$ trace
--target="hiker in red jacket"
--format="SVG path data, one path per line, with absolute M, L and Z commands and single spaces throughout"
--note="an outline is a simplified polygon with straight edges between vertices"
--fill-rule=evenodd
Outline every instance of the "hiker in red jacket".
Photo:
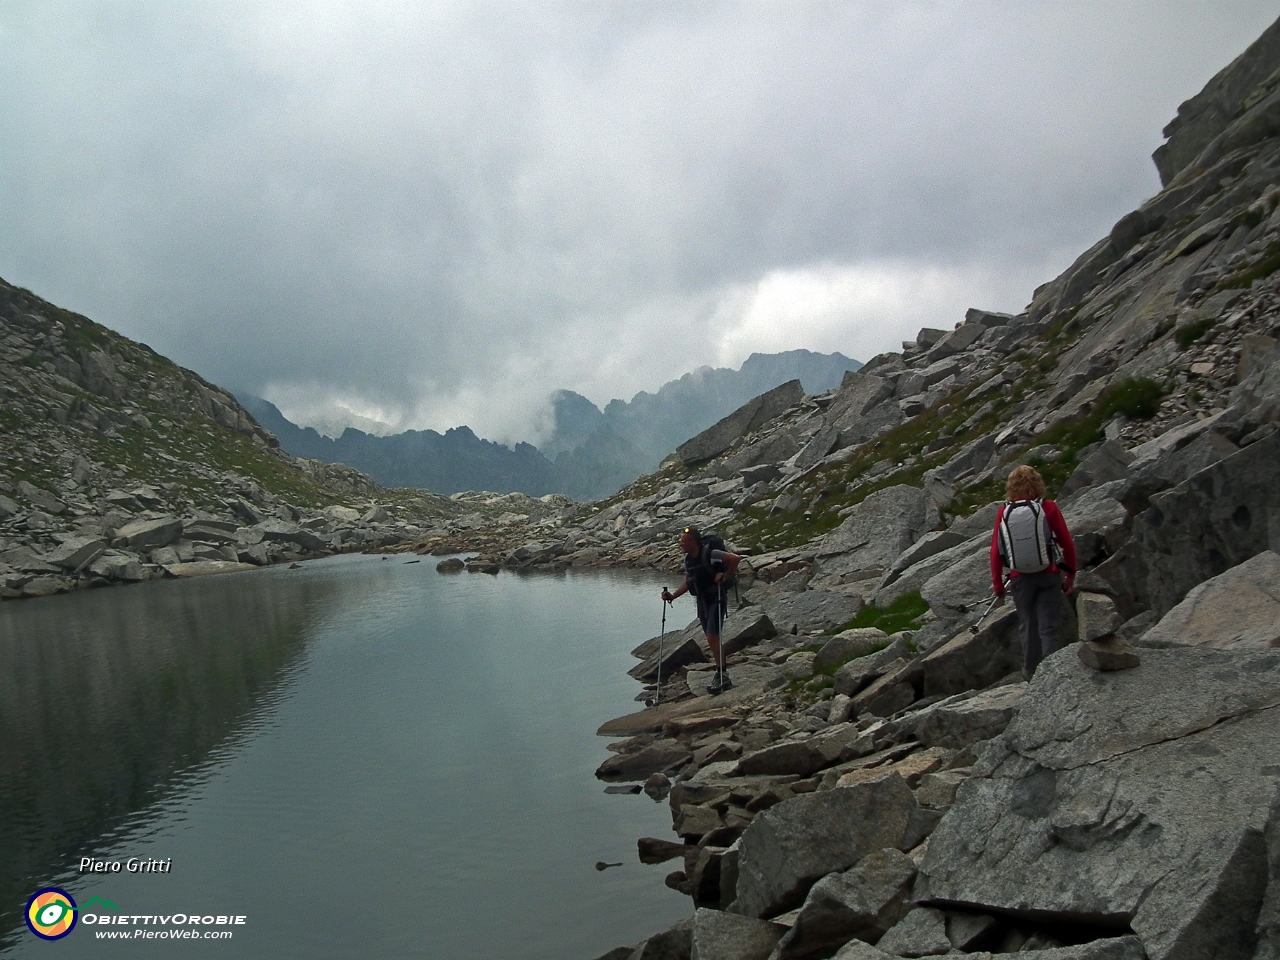
M 1003 600 L 1005 593 L 1005 575 L 1019 618 L 1024 659 L 1023 676 L 1029 681 L 1042 660 L 1058 649 L 1058 633 L 1063 611 L 1063 594 L 1073 592 L 1076 567 L 1075 546 L 1060 509 L 1052 500 L 1044 499 L 1046 490 L 1043 478 L 1032 466 L 1023 465 L 1014 469 L 1008 477 L 1006 488 L 1006 502 L 997 514 L 990 552 L 990 567 L 995 595 Z

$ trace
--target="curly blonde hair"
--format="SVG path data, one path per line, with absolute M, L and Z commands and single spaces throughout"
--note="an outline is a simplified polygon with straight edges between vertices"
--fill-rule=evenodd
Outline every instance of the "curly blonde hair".
M 1009 475 L 1006 486 L 1006 499 L 1010 501 L 1045 498 L 1046 488 L 1043 478 L 1035 468 L 1028 465 L 1022 465 L 1015 468 Z

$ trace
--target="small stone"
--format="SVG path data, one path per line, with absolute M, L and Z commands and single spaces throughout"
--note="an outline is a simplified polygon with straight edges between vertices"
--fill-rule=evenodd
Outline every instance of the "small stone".
M 870 853 L 850 870 L 828 874 L 810 890 L 790 932 L 784 937 L 777 953 L 777 960 L 800 960 L 827 955 L 834 949 L 854 938 L 877 940 L 902 917 L 907 893 L 917 871 L 912 859 L 895 849 L 889 848 Z
M 51 493 L 26 481 L 19 481 L 16 488 L 18 494 L 39 509 L 54 515 L 60 514 L 66 510 L 66 504 Z
M 43 597 L 66 591 L 68 587 L 66 582 L 56 577 L 48 576 L 32 578 L 22 588 L 23 595 L 30 597 Z
M 693 919 L 692 953 L 701 960 L 766 960 L 785 928 L 775 923 L 744 917 L 718 910 L 698 908 Z
M 1125 641 L 1115 637 L 1099 640 L 1092 640 L 1079 644 L 1077 652 L 1080 660 L 1092 669 L 1103 672 L 1123 670 L 1138 667 L 1142 661 L 1132 646 Z
M 360 522 L 367 523 L 383 523 L 387 522 L 391 519 L 389 514 L 385 507 L 375 504 L 370 507 L 360 518 Z
M 1098 640 L 1111 635 L 1123 621 L 1116 608 L 1114 600 L 1109 596 L 1098 593 L 1080 592 L 1076 598 L 1076 609 L 1078 624 L 1078 636 L 1081 641 L 1089 641 Z
M 150 553 L 150 559 L 152 563 L 162 566 L 174 566 L 181 562 L 177 552 L 174 548 L 167 546 L 154 549 Z
M 816 654 L 811 651 L 803 651 L 792 654 L 783 665 L 783 675 L 790 680 L 803 679 L 813 677 Z
M 678 835 L 695 841 L 714 830 L 725 825 L 718 812 L 707 807 L 689 804 L 685 804 L 681 806 L 672 828 Z
M 992 935 L 999 923 L 991 915 L 949 911 L 946 915 L 946 934 L 953 948 L 957 950 L 972 951 L 980 945 L 984 938 Z
M 827 710 L 827 724 L 834 725 L 844 723 L 850 719 L 852 712 L 852 698 L 846 694 L 833 694 Z
M 892 955 L 914 958 L 945 954 L 953 948 L 946 934 L 944 913 L 936 908 L 920 907 L 911 911 L 878 941 L 877 949 Z
M 641 837 L 637 842 L 639 859 L 642 863 L 653 864 L 664 862 L 684 855 L 690 849 L 687 845 L 657 838 Z
M 954 800 L 957 789 L 969 776 L 969 769 L 958 769 L 925 774 L 921 778 L 915 794 L 918 803 L 924 806 L 937 809 L 950 807 Z
M 60 546 L 49 552 L 45 557 L 46 561 L 68 570 L 77 570 L 87 566 L 104 553 L 107 546 L 106 541 L 93 537 L 72 537 L 62 542 Z
M 655 772 L 644 782 L 643 791 L 655 801 L 665 798 L 671 790 L 671 780 L 665 773 Z
M 164 517 L 159 519 L 135 521 L 122 527 L 116 531 L 116 541 L 118 546 L 125 546 L 138 550 L 147 550 L 166 546 L 179 538 L 183 529 L 182 521 L 174 517 Z

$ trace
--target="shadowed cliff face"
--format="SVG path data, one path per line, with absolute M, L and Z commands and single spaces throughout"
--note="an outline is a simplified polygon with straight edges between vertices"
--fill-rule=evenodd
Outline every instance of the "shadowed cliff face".
M 0 931 L 20 926 L 20 908 L 36 885 L 75 868 L 80 858 L 111 842 L 116 833 L 198 781 L 229 740 L 252 728 L 280 695 L 289 670 L 303 654 L 310 626 L 323 614 L 334 586 L 302 581 L 286 586 L 278 577 L 237 576 L 180 584 L 152 583 L 127 591 L 97 591 L 34 604 L 7 604 L 0 608 L 0 659 L 6 666 L 0 681 L 0 899 Z

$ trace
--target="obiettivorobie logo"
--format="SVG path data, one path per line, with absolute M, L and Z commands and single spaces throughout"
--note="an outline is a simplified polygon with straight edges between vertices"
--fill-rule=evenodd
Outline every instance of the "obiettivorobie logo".
M 76 926 L 80 914 L 84 914 L 83 922 L 88 925 L 134 928 L 99 931 L 95 935 L 100 939 L 232 939 L 232 930 L 199 930 L 201 926 L 244 925 L 248 918 L 242 915 L 203 915 L 197 914 L 143 915 L 123 914 L 118 906 L 109 900 L 94 895 L 80 907 L 71 895 L 61 888 L 47 887 L 39 890 L 29 899 L 25 916 L 26 922 L 32 933 L 44 940 L 58 940 L 68 935 Z M 97 902 L 101 909 L 113 911 L 118 915 L 87 912 Z M 177 928 L 156 930 L 157 926 L 171 926 Z
M 37 936 L 46 940 L 58 940 L 68 935 L 76 925 L 79 908 L 70 894 L 60 888 L 48 887 L 35 892 L 28 902 L 25 917 L 29 929 Z M 97 901 L 111 910 L 118 910 L 115 904 L 94 896 L 86 903 L 86 907 Z

